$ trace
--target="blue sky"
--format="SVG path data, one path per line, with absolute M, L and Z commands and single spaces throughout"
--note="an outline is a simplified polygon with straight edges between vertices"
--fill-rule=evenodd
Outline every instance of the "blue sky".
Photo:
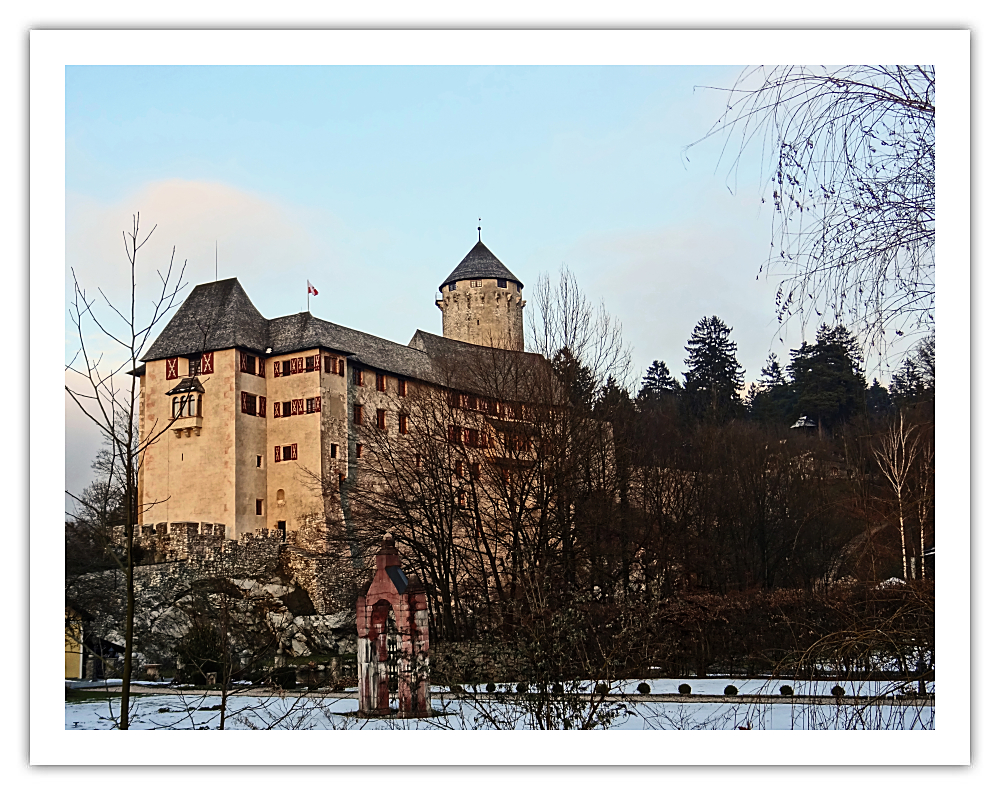
M 683 152 L 708 130 L 724 108 L 725 94 L 695 87 L 732 85 L 738 67 L 154 67 L 78 66 L 66 68 L 66 141 L 67 261 L 85 285 L 115 292 L 127 270 L 120 235 L 138 210 L 145 228 L 158 227 L 139 261 L 147 285 L 175 248 L 177 261 L 187 260 L 188 286 L 215 279 L 215 243 L 220 278 L 237 276 L 262 314 L 273 317 L 305 310 L 307 278 L 320 290 L 310 307 L 317 316 L 406 344 L 417 327 L 440 334 L 440 314 L 434 303 L 437 286 L 475 243 L 478 219 L 482 217 L 483 241 L 523 282 L 530 311 L 535 280 L 567 265 L 593 303 L 605 302 L 633 349 L 633 379 L 637 381 L 653 359 L 665 360 L 673 375 L 682 376 L 685 343 L 699 318 L 717 313 L 731 327 L 748 380 L 756 378 L 772 347 L 786 364 L 788 342 L 775 338 L 774 285 L 756 277 L 769 249 L 771 212 L 761 201 L 758 157 L 734 186 L 715 139 Z M 68 415 L 68 471 L 84 471 L 94 443 Z M 76 343 L 67 335 L 67 356 Z

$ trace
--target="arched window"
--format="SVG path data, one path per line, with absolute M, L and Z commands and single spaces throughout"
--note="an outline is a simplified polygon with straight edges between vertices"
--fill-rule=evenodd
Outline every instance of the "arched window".
M 278 489 L 276 494 L 277 504 L 279 505 L 283 505 L 285 501 L 285 493 L 283 489 Z

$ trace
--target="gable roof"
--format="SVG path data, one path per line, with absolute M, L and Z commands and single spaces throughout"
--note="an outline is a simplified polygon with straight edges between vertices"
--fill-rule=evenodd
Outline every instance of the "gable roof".
M 473 372 L 476 359 L 515 356 L 526 361 L 540 359 L 539 355 L 499 350 L 447 338 L 417 330 L 407 346 L 318 318 L 307 311 L 267 320 L 255 308 L 236 278 L 196 286 L 142 358 L 143 362 L 175 357 L 196 355 L 206 351 L 238 348 L 270 357 L 280 357 L 301 351 L 320 348 L 340 353 L 351 361 L 379 371 L 449 387 L 477 391 Z M 143 364 L 133 373 L 140 376 L 145 368 Z
M 209 351 L 237 348 L 263 353 L 267 346 L 268 322 L 256 309 L 235 277 L 229 279 L 197 285 L 181 305 L 154 342 L 141 358 L 142 362 L 181 356 L 189 356 Z
M 480 240 L 445 280 L 439 285 L 439 290 L 443 289 L 448 283 L 461 280 L 488 278 L 506 279 L 517 283 L 519 287 L 523 289 L 523 283 L 508 270 L 503 264 Z

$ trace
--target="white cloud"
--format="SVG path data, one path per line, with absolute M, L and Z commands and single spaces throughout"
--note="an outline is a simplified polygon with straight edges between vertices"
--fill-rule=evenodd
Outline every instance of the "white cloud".
M 79 194 L 67 194 L 66 262 L 93 294 L 100 285 L 116 303 L 128 298 L 129 264 L 125 255 L 122 231 L 131 227 L 133 213 L 140 212 L 141 229 L 147 233 L 156 225 L 156 230 L 138 257 L 144 299 L 148 301 L 157 282 L 155 272 L 168 266 L 172 247 L 176 247 L 175 265 L 188 261 L 186 280 L 191 285 L 215 280 L 215 247 L 218 242 L 220 279 L 235 275 L 251 281 L 255 276 L 282 271 L 293 264 L 317 259 L 323 251 L 311 229 L 317 227 L 315 213 L 285 206 L 261 196 L 219 183 L 174 179 L 149 184 L 121 200 L 105 202 Z M 332 221 L 324 218 L 323 228 L 328 231 Z

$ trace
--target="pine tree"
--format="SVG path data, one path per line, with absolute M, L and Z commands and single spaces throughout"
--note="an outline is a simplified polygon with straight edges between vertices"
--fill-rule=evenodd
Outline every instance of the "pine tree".
M 795 407 L 795 394 L 776 355 L 770 352 L 767 362 L 761 371 L 761 381 L 751 386 L 748 401 L 752 419 L 760 423 L 786 425 L 792 421 Z
M 684 373 L 684 395 L 686 408 L 695 417 L 718 423 L 744 414 L 744 407 L 740 399 L 744 373 L 736 358 L 736 343 L 730 340 L 731 328 L 716 316 L 703 318 L 697 323 L 685 348 L 689 355 L 684 362 L 690 369 Z
M 922 402 L 933 402 L 935 378 L 935 337 L 929 336 L 920 341 L 915 352 L 902 361 L 899 369 L 892 377 L 889 391 L 893 402 L 898 407 L 912 406 Z
M 792 359 L 788 369 L 796 396 L 795 412 L 816 421 L 822 434 L 823 429 L 846 421 L 865 407 L 866 385 L 860 348 L 854 336 L 843 326 L 831 327 L 823 323 L 818 330 L 815 344 L 804 343 L 800 348 L 792 352 Z
M 680 390 L 680 384 L 671 374 L 664 361 L 654 360 L 644 376 L 637 397 L 639 401 L 652 404 L 659 404 L 677 394 Z

